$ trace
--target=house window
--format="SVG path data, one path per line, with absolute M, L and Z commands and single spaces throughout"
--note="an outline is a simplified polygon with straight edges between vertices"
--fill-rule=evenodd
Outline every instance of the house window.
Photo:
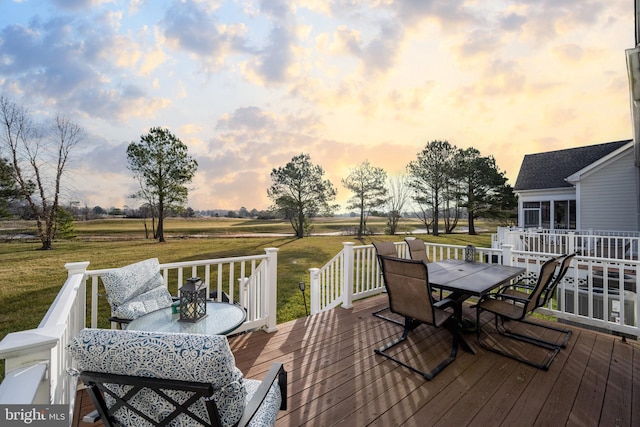
M 551 227 L 551 205 L 549 201 L 542 201 L 544 202 L 540 202 L 541 208 L 541 227 L 544 229 L 550 229 Z
M 572 200 L 564 201 L 553 201 L 553 215 L 552 212 L 552 205 L 550 201 L 528 202 L 523 202 L 524 228 L 565 229 L 575 229 L 576 225 L 576 202 Z
M 533 227 L 535 228 L 540 227 L 540 202 L 523 202 L 524 223 L 524 227 L 529 228 Z
M 576 201 L 554 201 L 554 229 L 576 229 Z

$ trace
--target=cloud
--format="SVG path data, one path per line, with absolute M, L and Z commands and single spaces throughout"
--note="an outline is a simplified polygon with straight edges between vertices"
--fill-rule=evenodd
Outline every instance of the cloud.
M 310 153 L 313 162 L 322 166 L 339 191 L 339 198 L 347 198 L 338 182 L 363 159 L 392 173 L 401 172 L 428 140 L 445 139 L 462 147 L 474 146 L 484 154 L 492 154 L 513 180 L 524 153 L 627 138 L 631 132 L 624 49 L 633 46 L 633 17 L 628 0 L 515 0 L 507 2 L 486 2 L 475 0 L 243 0 L 97 1 L 1 2 L 0 23 L 0 91 L 40 114 L 66 113 L 93 134 L 85 149 L 89 179 L 76 178 L 89 192 L 122 198 L 137 186 L 126 167 L 126 140 L 135 139 L 154 125 L 175 130 L 200 164 L 190 201 L 194 208 L 265 208 L 270 171 L 302 152 Z M 95 200 L 95 204 L 123 203 Z
M 167 46 L 174 51 L 184 51 L 194 56 L 203 66 L 206 73 L 214 73 L 222 67 L 227 56 L 234 52 L 251 52 L 244 35 L 248 29 L 241 23 L 222 23 L 216 14 L 218 5 L 214 3 L 192 0 L 185 0 L 179 2 L 175 0 L 167 10 L 164 17 L 159 24 Z
M 144 71 L 148 72 L 154 67 L 143 61 L 145 51 L 129 36 L 118 35 L 113 28 L 117 21 L 112 14 L 109 19 L 102 20 L 102 26 L 81 17 L 53 17 L 49 20 L 33 19 L 29 26 L 16 24 L 3 27 L 0 33 L 0 74 L 12 77 L 4 82 L 12 82 L 11 92 L 23 94 L 31 99 L 42 99 L 47 106 L 56 105 L 58 110 L 77 114 L 101 117 L 109 121 L 117 121 L 129 116 L 151 115 L 168 104 L 166 100 L 151 96 L 148 92 L 149 81 L 131 79 L 131 72 L 118 76 L 118 70 L 129 70 L 138 64 L 144 64 Z
M 297 27 L 295 17 L 286 1 L 269 0 L 260 2 L 260 11 L 270 26 L 270 29 L 266 37 L 266 43 L 262 46 L 253 48 L 252 55 L 242 66 L 243 73 L 249 81 L 262 85 L 279 85 L 284 83 L 293 76 L 293 69 L 296 58 L 296 49 L 298 42 L 298 38 L 308 35 L 309 28 L 302 31 Z
M 338 54 L 349 54 L 358 57 L 362 55 L 361 40 L 361 36 L 360 32 L 354 29 L 351 29 L 344 25 L 340 25 L 335 31 L 332 44 L 326 47 L 329 51 Z M 324 37 L 319 37 L 319 44 L 321 48 L 325 43 Z
M 111 3 L 115 0 L 51 0 L 55 7 L 60 9 L 73 11 L 86 10 L 108 3 Z
M 280 83 L 284 82 L 287 76 L 287 71 L 291 64 L 293 56 L 292 51 L 292 45 L 294 44 L 296 37 L 287 27 L 279 26 L 275 26 L 272 30 L 269 36 L 269 43 L 261 53 L 258 58 L 255 65 L 255 71 L 268 83 Z
M 130 174 L 127 168 L 127 157 L 126 152 L 129 142 L 122 142 L 114 145 L 100 136 L 90 135 L 82 142 L 85 147 L 82 153 L 78 153 L 82 158 L 82 164 L 84 173 L 93 174 L 111 173 L 120 174 Z
M 464 42 L 459 48 L 458 51 L 461 61 L 468 61 L 469 57 L 480 56 L 491 54 L 496 54 L 505 44 L 500 33 L 490 29 L 476 29 L 466 35 Z
M 422 86 L 406 88 L 402 90 L 394 89 L 388 93 L 384 103 L 386 108 L 394 114 L 395 118 L 399 120 L 417 124 L 422 119 L 416 116 L 416 113 L 424 110 L 430 96 L 434 90 L 436 85 L 436 81 L 427 81 Z
M 210 14 L 204 4 L 194 1 L 186 1 L 182 2 L 174 2 L 166 12 L 161 25 L 164 31 L 164 36 L 170 41 L 174 43 L 176 48 L 180 48 L 198 55 L 217 55 L 222 49 L 222 47 L 227 41 L 222 33 L 218 30 L 219 24 L 214 15 Z
M 240 206 L 264 208 L 270 204 L 265 193 L 271 184 L 270 177 L 271 170 L 284 165 L 299 153 L 310 153 L 312 163 L 322 166 L 327 171 L 326 178 L 330 179 L 339 192 L 338 202 L 341 202 L 350 196 L 341 186 L 340 182 L 357 163 L 369 159 L 371 163 L 385 168 L 391 174 L 403 173 L 406 163 L 419 151 L 403 143 L 369 140 L 356 144 L 326 138 L 324 132 L 325 124 L 322 118 L 307 112 L 279 113 L 254 106 L 240 108 L 220 118 L 216 125 L 216 136 L 209 141 L 209 152 L 198 158 L 199 166 L 197 188 L 213 200 L 208 206 L 218 206 L 224 209 L 236 209 Z
M 509 32 L 519 32 L 527 20 L 525 16 L 515 12 L 511 12 L 499 17 L 499 26 L 501 30 Z
M 217 205 L 225 209 L 237 209 L 241 204 L 248 207 L 265 208 L 269 203 L 265 194 L 270 184 L 270 173 L 272 169 L 283 165 L 296 155 L 302 152 L 318 153 L 323 143 L 317 132 L 323 125 L 320 119 L 311 114 L 301 112 L 282 114 L 252 106 L 240 108 L 229 114 L 223 115 L 216 124 L 216 135 L 210 139 L 208 152 L 199 157 L 198 182 L 208 184 L 205 192 L 218 201 Z M 230 204 L 237 199 L 238 203 Z
M 397 22 L 389 21 L 381 24 L 378 37 L 372 40 L 364 47 L 362 56 L 364 72 L 365 75 L 374 75 L 388 72 L 394 64 L 402 45 L 403 37 L 404 33 L 401 26 Z
M 460 29 L 462 24 L 469 25 L 477 20 L 473 11 L 467 4 L 466 0 L 434 0 L 428 1 L 400 0 L 392 3 L 390 8 L 395 11 L 403 23 L 411 27 L 417 26 L 426 20 L 430 20 L 436 22 L 444 29 L 448 31 L 454 31 Z
M 224 115 L 218 122 L 216 128 L 221 130 L 246 131 L 259 131 L 263 129 L 271 130 L 276 127 L 276 122 L 271 115 L 257 107 L 253 106 L 249 107 L 244 107 L 237 109 L 232 115 Z
M 523 26 L 526 35 L 539 45 L 550 42 L 554 38 L 575 30 L 577 28 L 593 28 L 600 20 L 605 18 L 606 9 L 601 1 L 593 0 L 578 1 L 534 0 L 519 0 L 518 4 L 522 15 L 527 17 Z
M 260 0 L 260 12 L 270 16 L 280 21 L 286 20 L 290 15 L 291 9 L 289 5 L 290 2 L 286 0 Z

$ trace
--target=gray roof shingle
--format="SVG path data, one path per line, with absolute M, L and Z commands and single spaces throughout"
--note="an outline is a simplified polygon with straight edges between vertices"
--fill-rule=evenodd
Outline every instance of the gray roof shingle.
M 534 154 L 525 155 L 514 187 L 514 191 L 555 188 L 573 187 L 565 179 L 575 173 L 630 142 L 632 140 L 623 140 L 614 142 Z

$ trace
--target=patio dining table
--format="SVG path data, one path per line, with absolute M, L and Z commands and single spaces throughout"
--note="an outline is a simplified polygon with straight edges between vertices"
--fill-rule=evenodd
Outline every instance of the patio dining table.
M 439 288 L 450 292 L 449 298 L 457 302 L 456 313 L 458 325 L 462 325 L 462 303 L 470 297 L 481 297 L 496 288 L 507 283 L 526 271 L 525 268 L 467 261 L 451 259 L 428 263 L 429 281 L 432 287 Z M 475 354 L 477 349 L 461 334 L 462 341 L 467 350 Z

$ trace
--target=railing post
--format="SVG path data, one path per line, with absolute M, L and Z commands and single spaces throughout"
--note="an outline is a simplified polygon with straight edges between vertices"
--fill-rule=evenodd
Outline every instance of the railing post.
M 575 253 L 576 243 L 576 233 L 573 231 L 568 231 L 567 234 L 567 245 L 566 254 L 570 254 Z
M 502 248 L 502 254 L 503 264 L 509 266 L 513 266 L 513 245 L 503 245 Z
M 236 280 L 238 281 L 239 297 L 239 302 L 242 307 L 244 307 L 248 313 L 250 309 L 249 304 L 249 278 L 245 277 L 240 277 Z M 210 295 L 208 288 L 207 290 L 207 295 Z
M 90 262 L 80 262 L 66 263 L 64 266 L 68 273 L 68 277 L 78 274 L 84 275 L 84 285 L 82 293 L 84 294 L 83 299 L 86 302 L 76 309 L 79 311 L 79 318 L 86 319 L 87 314 L 86 297 L 87 290 L 86 287 L 86 272 Z M 94 290 L 92 287 L 90 303 L 91 303 L 91 327 L 97 327 L 98 305 L 97 285 Z
M 342 262 L 343 260 L 342 277 L 342 307 L 347 309 L 352 308 L 353 304 L 354 274 L 354 242 L 343 242 L 343 255 Z
M 90 262 L 76 262 L 72 263 L 67 263 L 63 266 L 67 269 L 69 277 L 76 274 L 85 274 L 88 266 L 89 266 Z
M 310 314 L 312 315 L 316 314 L 320 312 L 320 287 L 318 273 L 320 269 L 318 268 L 310 268 Z
M 267 324 L 264 330 L 269 333 L 277 331 L 276 320 L 277 322 L 277 256 L 278 248 L 265 248 L 265 251 L 268 257 L 267 262 L 267 275 L 266 273 L 267 281 Z

